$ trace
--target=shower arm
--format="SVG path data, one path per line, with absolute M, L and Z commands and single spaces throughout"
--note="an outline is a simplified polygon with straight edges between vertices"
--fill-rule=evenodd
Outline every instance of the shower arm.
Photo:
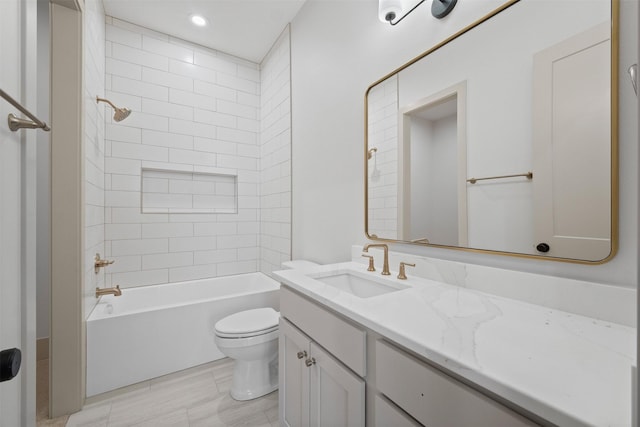
M 112 102 L 107 99 L 101 98 L 97 96 L 96 97 L 96 101 L 97 103 L 102 102 L 108 103 L 114 110 L 117 110 L 117 108 Z

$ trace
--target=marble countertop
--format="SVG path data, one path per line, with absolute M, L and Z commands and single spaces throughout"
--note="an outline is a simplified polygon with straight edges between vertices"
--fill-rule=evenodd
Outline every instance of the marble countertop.
M 523 302 L 416 277 L 401 281 L 392 276 L 381 277 L 379 272 L 367 272 L 364 264 L 350 262 L 320 266 L 306 270 L 287 270 L 274 272 L 275 276 L 288 286 L 456 374 L 504 398 L 552 423 L 562 426 L 610 426 L 623 427 L 631 425 L 631 367 L 635 362 L 636 329 Z M 314 279 L 319 275 L 337 274 L 349 271 L 378 281 L 383 280 L 393 285 L 408 285 L 407 289 L 368 298 L 360 298 Z

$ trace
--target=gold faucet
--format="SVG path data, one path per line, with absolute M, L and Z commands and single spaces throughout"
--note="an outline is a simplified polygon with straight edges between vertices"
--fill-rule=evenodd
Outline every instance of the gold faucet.
M 384 254 L 383 271 L 380 273 L 383 275 L 390 275 L 388 257 L 388 248 L 387 244 L 368 244 L 363 247 L 363 252 L 368 252 L 368 249 L 372 247 L 380 247 L 384 250 Z
M 405 266 L 415 267 L 415 263 L 411 264 L 410 263 L 400 262 L 399 267 L 399 273 L 397 277 L 398 279 L 402 280 L 406 280 L 407 278 L 405 271 Z
M 103 295 L 111 294 L 117 297 L 122 295 L 122 291 L 117 284 L 115 288 L 106 288 L 102 289 L 98 287 L 96 287 L 96 298 L 98 298 Z
M 94 270 L 95 274 L 98 274 L 100 268 L 105 267 L 114 263 L 116 261 L 114 260 L 110 260 L 112 261 L 106 260 L 101 258 L 99 253 L 97 253 L 94 259 Z

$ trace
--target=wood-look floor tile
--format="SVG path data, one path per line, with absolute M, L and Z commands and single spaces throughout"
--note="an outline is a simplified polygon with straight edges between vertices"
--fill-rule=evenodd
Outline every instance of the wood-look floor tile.
M 181 410 L 162 416 L 152 418 L 135 425 L 135 427 L 190 427 L 186 408 Z
M 245 425 L 252 426 L 270 426 L 270 421 L 265 411 L 272 409 L 274 402 L 277 406 L 277 392 L 260 398 L 248 401 L 236 401 L 227 393 L 221 395 L 218 399 L 190 408 L 188 412 L 191 425 L 205 426 L 209 425 L 214 426 L 241 426 Z M 273 395 L 276 395 L 274 400 Z
M 82 411 L 72 414 L 69 418 L 66 427 L 107 427 L 111 406 L 110 402 L 100 405 L 94 405 L 90 407 L 84 407 Z

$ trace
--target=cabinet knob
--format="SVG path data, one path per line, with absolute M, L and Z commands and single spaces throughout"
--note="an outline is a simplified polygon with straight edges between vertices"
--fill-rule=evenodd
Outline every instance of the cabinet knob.
M 305 351 L 300 351 L 297 353 L 297 357 L 298 359 L 302 359 L 306 357 L 307 356 L 307 352 Z
M 311 367 L 311 366 L 316 364 L 316 362 L 315 358 L 310 358 L 305 361 L 305 363 L 307 367 Z

